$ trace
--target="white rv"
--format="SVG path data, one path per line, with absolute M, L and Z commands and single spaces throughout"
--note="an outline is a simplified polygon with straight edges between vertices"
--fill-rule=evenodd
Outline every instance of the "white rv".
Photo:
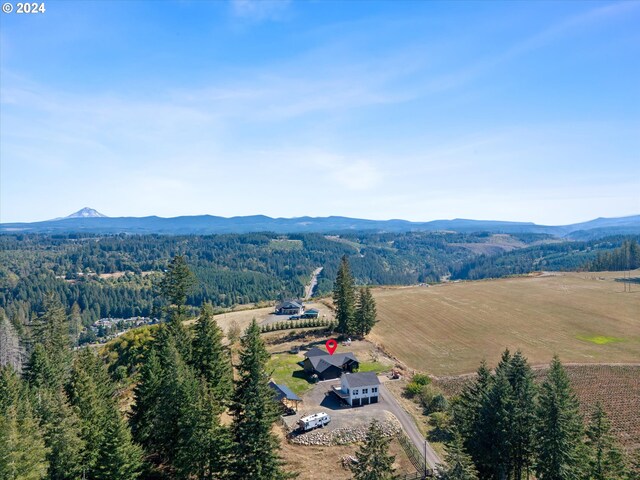
M 308 431 L 318 427 L 323 427 L 331 421 L 331 417 L 325 412 L 320 412 L 301 418 L 298 422 L 299 428 L 303 431 Z

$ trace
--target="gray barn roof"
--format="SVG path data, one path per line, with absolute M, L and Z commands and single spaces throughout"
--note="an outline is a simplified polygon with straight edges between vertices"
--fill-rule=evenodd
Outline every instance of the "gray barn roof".
M 380 381 L 377 376 L 376 372 L 360 372 L 356 373 L 344 373 L 341 378 L 343 379 L 347 387 L 351 389 L 352 388 L 365 387 L 379 385 Z

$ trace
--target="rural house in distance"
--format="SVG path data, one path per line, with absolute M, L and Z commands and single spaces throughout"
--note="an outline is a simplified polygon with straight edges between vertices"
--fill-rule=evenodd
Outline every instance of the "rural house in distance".
M 275 311 L 276 315 L 301 315 L 305 312 L 305 308 L 301 301 L 293 300 L 287 300 L 277 305 Z
M 380 382 L 375 372 L 361 372 L 357 373 L 344 373 L 341 377 L 341 388 L 333 387 L 333 392 L 352 407 L 371 404 L 378 403 L 379 399 L 379 388 Z
M 313 348 L 304 354 L 306 359 L 301 363 L 308 375 L 316 374 L 320 380 L 326 380 L 339 378 L 345 372 L 352 372 L 359 368 L 359 362 L 353 353 L 349 352 L 345 353 L 336 353 L 332 355 L 318 348 Z

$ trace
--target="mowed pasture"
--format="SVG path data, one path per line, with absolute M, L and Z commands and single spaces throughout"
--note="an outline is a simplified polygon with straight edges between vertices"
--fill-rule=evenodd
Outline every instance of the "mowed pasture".
M 623 276 L 623 272 L 586 272 L 582 273 L 558 273 L 493 280 L 450 283 L 427 287 L 378 288 L 373 291 L 377 304 L 379 321 L 369 338 L 411 368 L 437 375 L 453 375 L 475 371 L 483 358 L 495 366 L 504 348 L 521 349 L 532 365 L 547 364 L 556 352 L 564 363 L 640 363 L 640 285 L 633 283 L 631 293 L 625 293 L 622 283 L 615 280 Z M 632 277 L 640 277 L 640 271 L 631 272 Z

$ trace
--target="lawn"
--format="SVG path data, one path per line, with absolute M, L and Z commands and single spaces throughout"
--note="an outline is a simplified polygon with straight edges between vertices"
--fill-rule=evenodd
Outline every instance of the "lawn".
M 386 371 L 390 371 L 392 369 L 388 366 L 378 362 L 366 362 L 362 361 L 364 362 L 360 362 L 359 372 L 368 372 L 372 371 L 378 374 Z
M 303 360 L 302 356 L 296 354 L 282 353 L 272 355 L 267 365 L 267 371 L 273 371 L 272 377 L 276 384 L 284 384 L 297 394 L 302 395 L 313 387 L 314 384 L 307 381 L 305 372 L 297 363 Z
M 275 382 L 279 384 L 283 384 L 287 386 L 298 395 L 302 395 L 311 389 L 314 384 L 308 381 L 303 369 L 297 363 L 305 359 L 301 356 L 296 354 L 282 353 L 278 353 L 272 355 L 268 363 L 267 368 L 269 372 L 273 370 L 272 377 Z M 390 370 L 389 366 L 374 361 L 369 362 L 361 362 L 359 372 L 367 372 L 372 371 L 378 373 Z

